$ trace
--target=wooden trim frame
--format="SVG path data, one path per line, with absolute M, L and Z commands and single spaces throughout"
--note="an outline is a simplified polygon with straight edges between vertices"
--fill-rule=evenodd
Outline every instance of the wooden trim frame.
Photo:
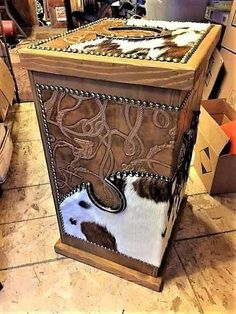
M 192 53 L 190 59 L 185 63 L 178 63 L 162 61 L 144 60 L 137 60 L 118 57 L 98 56 L 82 54 L 64 51 L 60 48 L 50 49 L 48 51 L 47 47 L 39 48 L 45 42 L 40 42 L 35 45 L 33 50 L 32 48 L 24 48 L 20 50 L 20 56 L 22 64 L 27 70 L 70 76 L 130 84 L 140 85 L 182 90 L 191 90 L 210 57 L 220 36 L 221 27 L 213 24 L 206 36 Z M 67 36 L 65 32 L 63 35 L 50 40 L 55 40 L 59 37 Z
M 56 253 L 69 257 L 73 259 L 84 263 L 97 268 L 115 275 L 119 277 L 127 280 L 150 289 L 159 292 L 161 291 L 163 282 L 162 277 L 154 277 L 121 265 L 102 257 L 68 245 L 58 240 L 55 245 L 55 249 Z

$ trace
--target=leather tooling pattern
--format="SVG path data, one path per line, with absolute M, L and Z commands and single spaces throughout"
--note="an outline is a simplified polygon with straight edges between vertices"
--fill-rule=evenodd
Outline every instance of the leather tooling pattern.
M 95 203 L 107 209 L 109 208 L 113 211 L 124 209 L 125 201 L 113 178 L 113 174 L 128 175 L 132 176 L 138 173 L 148 176 L 162 175 L 161 180 L 170 171 L 175 138 L 178 112 L 156 108 L 151 108 L 129 103 L 119 103 L 119 98 L 115 101 L 96 97 L 78 95 L 64 88 L 56 89 L 50 90 L 42 89 L 42 102 L 45 109 L 47 125 L 49 132 L 50 143 L 52 150 L 52 155 L 55 165 L 58 190 L 60 196 L 67 193 L 75 187 L 81 184 L 86 185 L 87 191 Z

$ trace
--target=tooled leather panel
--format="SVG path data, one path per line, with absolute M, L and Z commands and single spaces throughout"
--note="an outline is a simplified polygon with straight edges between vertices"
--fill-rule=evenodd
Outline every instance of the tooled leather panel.
M 119 104 L 113 101 L 90 98 L 70 94 L 63 91 L 49 91 L 43 90 L 42 94 L 54 158 L 56 165 L 56 172 L 60 195 L 67 193 L 74 187 L 84 182 L 91 182 L 96 196 L 105 205 L 111 207 L 120 202 L 108 185 L 104 182 L 104 178 L 117 171 L 126 170 L 145 171 L 169 177 L 171 171 L 172 155 L 176 135 L 177 113 L 127 104 Z

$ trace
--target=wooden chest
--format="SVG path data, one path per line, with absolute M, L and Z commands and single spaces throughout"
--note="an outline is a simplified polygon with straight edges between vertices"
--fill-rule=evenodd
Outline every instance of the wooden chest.
M 150 277 L 157 277 L 162 260 L 184 193 L 193 146 L 195 142 L 200 104 L 207 64 L 219 38 L 220 27 L 206 24 L 137 20 L 105 19 L 79 29 L 32 44 L 29 48 L 21 50 L 21 61 L 28 70 L 35 95 L 35 102 L 59 224 L 61 241 L 57 246 L 57 251 L 94 265 L 132 280 L 131 275 L 124 275 L 127 269 L 129 274 L 136 272 L 134 276 L 140 273 Z

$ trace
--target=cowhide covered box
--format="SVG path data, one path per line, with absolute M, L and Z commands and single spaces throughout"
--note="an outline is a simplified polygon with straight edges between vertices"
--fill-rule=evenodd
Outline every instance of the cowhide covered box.
M 196 136 L 201 97 L 208 61 L 217 43 L 221 27 L 208 24 L 138 20 L 105 19 L 72 31 L 32 44 L 29 48 L 21 50 L 21 61 L 28 70 L 35 96 L 35 102 L 56 209 L 61 238 L 57 248 L 62 245 L 64 249 L 63 253 L 109 271 L 116 265 L 150 276 L 156 277 L 183 197 L 192 151 Z M 84 252 L 91 254 L 92 258 L 81 257 Z M 95 263 L 96 257 L 101 258 Z

